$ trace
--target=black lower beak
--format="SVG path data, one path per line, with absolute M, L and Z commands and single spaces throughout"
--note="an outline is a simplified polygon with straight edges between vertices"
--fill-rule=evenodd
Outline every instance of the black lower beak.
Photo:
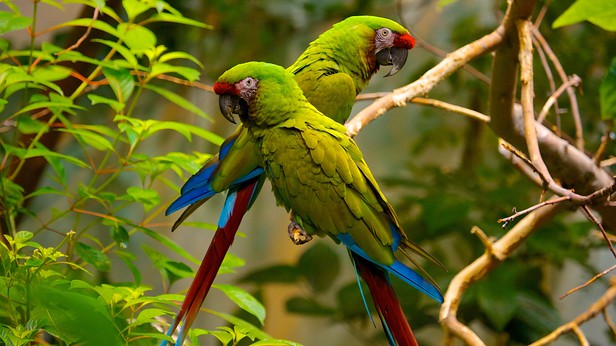
M 220 110 L 222 114 L 226 119 L 232 123 L 236 124 L 236 119 L 235 121 L 234 115 L 241 117 L 247 114 L 248 110 L 248 106 L 245 101 L 236 95 L 228 94 L 224 94 L 219 96 L 219 104 Z
M 392 67 L 389 73 L 384 76 L 387 77 L 396 74 L 404 65 L 407 59 L 408 53 L 408 49 L 395 47 L 391 47 L 379 51 L 376 55 L 376 60 L 378 64 L 383 66 L 387 66 L 391 65 Z

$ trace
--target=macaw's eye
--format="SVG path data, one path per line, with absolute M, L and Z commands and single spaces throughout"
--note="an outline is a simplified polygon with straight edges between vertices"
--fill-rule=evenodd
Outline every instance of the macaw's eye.
M 380 28 L 380 35 L 383 37 L 387 37 L 392 33 L 390 29 L 386 28 L 382 28 L 381 30 Z
M 244 87 L 248 88 L 252 88 L 256 83 L 256 82 L 257 81 L 250 77 L 249 77 L 245 79 L 244 78 L 243 83 Z

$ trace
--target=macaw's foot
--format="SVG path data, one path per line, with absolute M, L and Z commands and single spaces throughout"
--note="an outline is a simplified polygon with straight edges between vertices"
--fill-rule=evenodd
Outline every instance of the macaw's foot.
M 290 238 L 295 245 L 301 245 L 306 243 L 312 240 L 313 237 L 305 232 L 301 226 L 292 219 L 288 227 L 288 233 Z

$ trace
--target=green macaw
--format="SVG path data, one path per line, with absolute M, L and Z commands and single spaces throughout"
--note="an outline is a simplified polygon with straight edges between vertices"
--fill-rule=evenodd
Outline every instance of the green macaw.
M 392 69 L 386 76 L 392 75 L 399 71 L 406 61 L 408 51 L 416 44 L 409 32 L 397 23 L 388 19 L 370 16 L 355 16 L 336 24 L 309 45 L 306 51 L 287 70 L 292 73 L 307 99 L 320 111 L 336 121 L 343 123 L 349 116 L 357 95 L 366 85 L 381 65 L 391 65 Z M 173 324 L 167 334 L 171 334 L 182 320 L 183 324 L 176 344 L 180 344 L 207 294 L 224 256 L 231 244 L 242 217 L 257 196 L 263 181 L 262 168 L 253 154 L 257 151 L 245 128 L 241 125 L 223 144 L 219 154 L 210 161 L 182 187 L 181 196 L 167 209 L 167 215 L 188 206 L 173 226 L 174 230 L 195 210 L 213 195 L 230 187 L 219 223 L 219 227 Z M 293 222 L 289 228 L 289 234 L 298 229 L 304 231 Z M 297 243 L 307 240 L 300 238 L 294 233 Z
M 214 85 L 214 91 L 218 94 L 221 112 L 229 120 L 235 123 L 233 115 L 238 115 L 244 128 L 246 139 L 256 151 L 252 154 L 270 181 L 278 204 L 293 212 L 295 222 L 310 235 L 328 236 L 347 247 L 359 274 L 366 280 L 377 280 L 378 285 L 368 286 L 381 317 L 391 345 L 415 345 L 416 342 L 391 286 L 389 275 L 393 274 L 437 301 L 442 302 L 442 295 L 431 279 L 427 280 L 398 260 L 394 254 L 399 253 L 412 261 L 425 274 L 410 255 L 409 250 L 440 265 L 438 261 L 407 238 L 393 209 L 380 190 L 357 145 L 347 134 L 344 126 L 320 113 L 307 99 L 291 73 L 276 65 L 258 62 L 237 65 L 223 74 Z M 380 305 L 383 300 L 396 305 Z

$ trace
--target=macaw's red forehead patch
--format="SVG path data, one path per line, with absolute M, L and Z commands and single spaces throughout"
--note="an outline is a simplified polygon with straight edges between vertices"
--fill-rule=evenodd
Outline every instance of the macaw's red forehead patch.
M 234 84 L 223 82 L 215 82 L 214 87 L 213 86 L 214 91 L 217 95 L 230 94 L 238 95 L 238 92 Z
M 415 40 L 411 35 L 407 34 L 403 34 L 395 37 L 393 44 L 396 47 L 410 49 L 414 47 L 416 42 L 415 41 Z

